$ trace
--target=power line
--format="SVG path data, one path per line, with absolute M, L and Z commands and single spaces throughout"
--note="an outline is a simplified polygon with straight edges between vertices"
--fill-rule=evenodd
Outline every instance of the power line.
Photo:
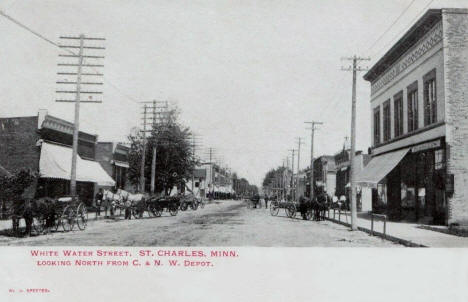
M 385 35 L 385 34 L 389 32 L 389 31 L 398 21 L 406 12 L 416 0 L 412 0 L 409 5 L 404 8 L 404 9 L 400 14 L 391 24 L 378 38 L 366 51 L 367 52 L 373 48 Z
M 52 45 L 56 47 L 60 48 L 62 47 L 58 44 L 47 38 L 41 34 L 27 26 L 19 21 L 8 15 L 2 10 L 0 10 L 0 15 L 4 17 L 12 22 L 17 25 L 34 35 Z M 126 94 L 119 88 L 114 84 L 112 82 L 105 78 L 104 81 L 129 100 L 134 103 L 138 103 L 138 101 L 134 98 Z M 78 55 L 72 51 L 68 49 L 66 49 L 66 51 L 73 55 Z
M 408 26 L 405 26 L 401 31 L 396 34 L 394 38 L 377 51 L 376 54 L 380 53 L 382 50 L 386 48 L 398 38 L 399 38 L 402 33 L 407 30 Z M 422 14 L 426 9 L 428 7 L 435 1 L 433 0 L 431 0 L 425 7 L 421 9 L 417 15 L 409 22 L 409 26 L 415 22 Z

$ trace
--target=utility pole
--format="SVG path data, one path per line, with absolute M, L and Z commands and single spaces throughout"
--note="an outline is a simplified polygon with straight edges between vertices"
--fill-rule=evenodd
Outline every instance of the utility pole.
M 358 62 L 363 61 L 369 61 L 371 58 L 362 58 L 355 55 L 353 57 L 343 58 L 341 59 L 344 60 L 352 61 L 352 65 L 347 68 L 342 68 L 343 71 L 353 71 L 352 98 L 352 106 L 351 129 L 351 140 L 350 163 L 350 174 L 351 196 L 351 230 L 357 230 L 357 216 L 356 195 L 355 176 L 354 161 L 355 151 L 356 129 L 355 130 L 356 124 L 356 77 L 358 71 L 364 71 L 368 69 L 358 66 Z
M 298 142 L 298 153 L 297 166 L 296 183 L 296 191 L 295 193 L 296 197 L 299 197 L 299 191 L 298 193 L 299 185 L 299 181 L 300 163 L 300 155 L 301 145 L 304 144 L 301 137 L 299 137 L 297 138 Z
M 57 99 L 56 102 L 75 103 L 73 136 L 70 184 L 70 193 L 73 197 L 77 195 L 76 188 L 77 162 L 78 153 L 79 133 L 80 103 L 102 103 L 102 100 L 93 100 L 93 95 L 102 95 L 103 91 L 91 91 L 81 90 L 82 85 L 102 85 L 103 82 L 83 81 L 82 76 L 89 76 L 98 77 L 104 75 L 96 71 L 95 67 L 105 67 L 101 64 L 95 64 L 95 60 L 92 64 L 85 64 L 84 58 L 93 60 L 96 59 L 103 59 L 105 56 L 89 55 L 84 53 L 84 49 L 92 49 L 95 51 L 106 49 L 100 46 L 93 46 L 85 45 L 85 41 L 104 41 L 104 38 L 96 38 L 86 37 L 82 33 L 78 37 L 62 36 L 59 38 L 69 42 L 79 40 L 79 45 L 59 45 L 59 47 L 65 50 L 67 54 L 59 54 L 59 57 L 66 58 L 77 58 L 79 62 L 73 62 L 59 63 L 58 66 L 69 70 L 62 70 L 57 73 L 61 78 L 55 83 L 66 85 L 76 85 L 74 90 L 56 90 L 56 93 L 63 95 L 75 94 L 75 99 L 71 100 L 66 97 Z M 94 69 L 95 73 L 88 71 L 83 72 L 83 67 Z M 76 81 L 69 81 L 66 76 L 76 76 Z M 88 95 L 88 99 L 81 100 L 81 94 Z M 78 54 L 74 53 L 71 49 L 78 49 Z M 71 70 L 70 72 L 70 67 L 74 68 L 77 67 L 77 71 Z
M 312 121 L 310 122 L 305 122 L 303 123 L 310 124 L 311 124 L 311 128 L 309 128 L 311 131 L 311 152 L 310 171 L 310 199 L 313 200 L 314 196 L 314 138 L 315 130 L 319 130 L 314 126 L 318 125 L 322 125 L 324 123 L 316 121 Z
M 291 190 L 293 202 L 295 200 L 295 196 L 294 177 L 294 162 L 295 154 L 296 150 L 295 149 L 291 149 L 288 151 L 292 152 L 292 159 L 291 163 L 292 165 L 292 169 L 291 184 Z
M 145 192 L 145 174 L 144 176 L 145 168 L 146 147 L 146 127 L 147 123 L 146 122 L 147 110 L 147 106 L 145 103 L 144 107 L 143 118 L 143 135 L 142 154 L 141 158 L 140 177 L 140 192 L 143 193 Z
M 143 121 L 144 145 L 146 146 L 146 132 L 153 133 L 154 128 L 163 125 L 167 121 L 169 110 L 167 101 L 163 102 L 154 100 L 152 101 L 139 102 L 145 104 L 144 109 L 142 121 Z M 150 190 L 151 194 L 155 194 L 155 187 L 156 167 L 157 155 L 158 137 L 153 137 L 154 141 L 152 156 L 151 171 L 151 175 Z M 142 173 L 144 182 L 144 171 L 140 173 Z M 142 163 L 144 167 L 144 159 L 142 159 Z M 150 126 L 148 130 L 146 126 Z M 145 149 L 145 155 L 146 153 L 146 148 Z M 161 106 L 158 104 L 162 104 Z

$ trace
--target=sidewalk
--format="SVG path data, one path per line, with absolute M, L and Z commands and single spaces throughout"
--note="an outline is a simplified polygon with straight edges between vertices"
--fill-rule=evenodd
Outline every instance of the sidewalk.
M 468 247 L 468 237 L 462 237 L 443 233 L 447 227 L 440 226 L 441 232 L 427 229 L 435 227 L 431 226 L 421 225 L 416 223 L 394 222 L 386 221 L 386 239 L 409 246 L 418 247 Z M 330 211 L 328 220 L 345 225 L 350 226 L 351 221 L 349 212 L 341 212 L 341 216 L 339 220 L 338 210 L 335 213 L 335 220 L 333 217 L 333 211 Z M 371 234 L 371 222 L 370 217 L 358 214 L 357 223 L 358 229 Z M 383 237 L 384 222 L 380 219 L 374 219 L 374 236 L 378 236 Z

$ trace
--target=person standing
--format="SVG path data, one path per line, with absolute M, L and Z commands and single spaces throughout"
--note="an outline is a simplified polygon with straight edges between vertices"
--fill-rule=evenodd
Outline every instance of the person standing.
M 268 197 L 266 194 L 264 199 L 265 203 L 265 209 L 268 209 Z
M 96 209 L 96 215 L 99 216 L 100 216 L 101 202 L 102 204 L 103 196 L 103 189 L 101 188 L 99 188 L 99 190 L 95 197 Z

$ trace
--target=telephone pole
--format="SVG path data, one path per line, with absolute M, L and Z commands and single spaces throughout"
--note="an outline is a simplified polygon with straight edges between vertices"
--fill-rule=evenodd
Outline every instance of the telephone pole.
M 351 196 L 351 230 L 357 230 L 357 214 L 356 197 L 355 174 L 354 163 L 355 149 L 356 131 L 355 127 L 356 121 L 356 77 L 358 71 L 364 71 L 368 68 L 363 68 L 357 65 L 361 61 L 369 61 L 371 58 L 362 58 L 355 55 L 353 57 L 341 58 L 344 60 L 352 61 L 352 65 L 346 68 L 342 67 L 343 71 L 353 71 L 352 94 L 352 106 L 351 129 L 351 139 L 350 162 L 350 174 Z
M 104 75 L 95 69 L 105 66 L 101 64 L 96 64 L 96 59 L 102 59 L 105 57 L 97 54 L 91 55 L 84 52 L 91 50 L 96 51 L 103 50 L 106 48 L 99 46 L 95 46 L 85 45 L 85 41 L 89 43 L 91 41 L 105 41 L 105 38 L 97 38 L 87 37 L 82 33 L 78 37 L 66 36 L 62 36 L 59 38 L 68 42 L 79 41 L 79 45 L 71 43 L 73 45 L 59 45 L 60 48 L 67 52 L 66 54 L 59 54 L 59 57 L 66 58 L 70 60 L 78 59 L 78 62 L 69 61 L 64 63 L 59 63 L 58 66 L 65 69 L 56 73 L 61 77 L 56 83 L 63 85 L 75 85 L 75 90 L 64 89 L 55 91 L 60 95 L 64 95 L 75 94 L 75 99 L 71 100 L 66 97 L 57 99 L 56 102 L 75 103 L 73 136 L 70 184 L 70 194 L 76 197 L 76 185 L 77 163 L 79 135 L 80 103 L 102 103 L 102 100 L 93 100 L 93 95 L 102 95 L 103 91 L 93 90 L 82 90 L 82 85 L 101 85 L 104 83 L 85 80 L 83 82 L 83 76 L 99 77 Z M 76 76 L 76 80 L 69 81 L 67 76 Z M 85 58 L 92 60 L 91 64 L 83 62 Z M 85 70 L 83 73 L 83 68 L 92 68 L 95 72 Z M 89 96 L 87 99 L 81 99 L 81 94 Z M 71 49 L 78 49 L 78 54 L 74 53 Z
M 292 162 L 291 160 L 292 168 L 291 184 L 291 187 L 292 199 L 295 200 L 295 196 L 294 177 L 294 164 L 295 152 L 298 150 L 292 149 L 288 150 L 291 152 L 292 152 Z
M 146 150 L 146 132 L 152 133 L 155 127 L 163 125 L 167 120 L 167 115 L 169 111 L 167 101 L 163 102 L 155 100 L 151 101 L 140 102 L 144 104 L 143 119 L 142 117 L 143 125 L 143 138 L 144 136 L 143 148 L 144 150 L 142 158 L 142 165 L 140 179 L 140 186 L 142 186 L 142 192 L 144 192 L 145 179 L 144 176 L 144 170 Z M 151 175 L 150 190 L 151 194 L 155 194 L 155 187 L 156 165 L 157 155 L 158 137 L 153 137 L 154 141 L 152 156 L 151 171 Z M 145 128 L 149 125 L 149 129 Z
M 310 199 L 312 200 L 314 197 L 314 138 L 315 130 L 318 130 L 315 125 L 322 125 L 323 123 L 324 122 L 311 121 L 309 122 L 305 122 L 303 123 L 310 124 L 311 124 L 311 128 L 309 128 L 311 131 L 311 152 L 310 171 Z
M 300 137 L 297 138 L 298 142 L 298 150 L 297 167 L 296 184 L 296 190 L 295 194 L 297 198 L 299 195 L 299 191 L 298 193 L 299 185 L 298 187 L 299 181 L 300 163 L 300 155 L 301 145 L 303 145 L 302 138 Z

